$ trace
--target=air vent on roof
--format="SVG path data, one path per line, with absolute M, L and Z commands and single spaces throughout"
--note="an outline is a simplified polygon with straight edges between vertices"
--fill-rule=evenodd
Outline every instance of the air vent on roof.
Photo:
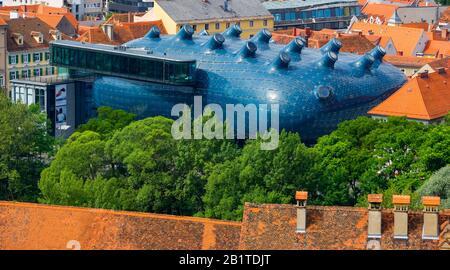
M 419 77 L 424 79 L 428 78 L 428 70 L 425 70 L 419 73 Z
M 446 71 L 444 67 L 438 67 L 436 70 L 438 74 L 446 74 Z

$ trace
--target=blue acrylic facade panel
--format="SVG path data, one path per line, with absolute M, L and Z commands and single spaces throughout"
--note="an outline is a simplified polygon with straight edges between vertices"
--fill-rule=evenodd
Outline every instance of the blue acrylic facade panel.
M 218 36 L 196 36 L 185 38 L 178 36 L 164 36 L 153 38 L 146 37 L 128 42 L 125 46 L 135 48 L 149 48 L 154 54 L 197 60 L 196 85 L 192 87 L 167 85 L 112 77 L 103 77 L 95 81 L 93 87 L 94 100 L 97 106 L 109 106 L 137 113 L 141 118 L 158 115 L 170 116 L 172 106 L 178 103 L 192 105 L 194 96 L 199 95 L 203 97 L 203 104 L 216 103 L 225 108 L 225 104 L 279 104 L 280 112 L 280 126 L 285 129 L 300 132 L 302 139 L 311 141 L 334 130 L 339 122 L 362 115 L 405 83 L 406 79 L 402 72 L 390 64 L 379 61 L 384 53 L 381 48 L 377 48 L 369 55 L 363 56 L 346 53 L 338 53 L 341 44 L 334 40 L 321 49 L 302 48 L 305 41 L 298 38 L 287 46 L 280 45 L 270 42 L 270 32 L 262 31 L 249 42 L 232 35 L 225 35 L 225 42 L 216 48 L 211 49 L 211 40 Z M 253 55 L 247 48 L 253 48 L 251 44 L 256 45 L 257 51 Z

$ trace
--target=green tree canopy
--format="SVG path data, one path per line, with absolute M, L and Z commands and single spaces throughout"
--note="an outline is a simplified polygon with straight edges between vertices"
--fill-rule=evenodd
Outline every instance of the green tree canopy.
M 172 120 L 162 117 L 154 117 L 134 122 L 120 130 L 116 130 L 111 138 L 104 138 L 98 133 L 91 131 L 78 132 L 72 135 L 64 146 L 60 149 L 50 167 L 44 170 L 39 185 L 42 195 L 39 201 L 52 204 L 68 204 L 72 205 L 165 213 L 185 215 L 191 215 L 203 210 L 202 198 L 209 170 L 214 165 L 236 155 L 238 149 L 233 142 L 218 140 L 200 140 L 178 141 L 173 139 L 171 133 Z
M 129 113 L 122 110 L 115 110 L 109 107 L 100 107 L 96 110 L 98 114 L 96 118 L 91 118 L 87 123 L 80 126 L 77 130 L 79 132 L 88 131 L 86 130 L 94 131 L 100 134 L 102 137 L 107 138 L 111 137 L 115 131 L 123 128 L 128 125 L 135 120 L 136 116 L 135 114 Z
M 53 152 L 54 140 L 48 133 L 48 124 L 46 120 L 46 115 L 40 112 L 38 106 L 33 106 L 27 107 L 26 105 L 13 103 L 2 93 L 0 93 L 0 200 L 8 200 L 35 201 L 38 193 L 37 184 L 41 171 L 47 163 L 51 157 Z
M 434 173 L 429 180 L 424 183 L 417 191 L 418 197 L 417 204 L 419 204 L 421 196 L 439 196 L 441 199 L 441 207 L 446 209 L 450 209 L 450 165 L 447 165 Z

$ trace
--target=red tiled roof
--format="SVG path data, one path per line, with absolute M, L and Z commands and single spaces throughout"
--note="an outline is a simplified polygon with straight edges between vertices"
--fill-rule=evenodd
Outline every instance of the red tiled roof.
M 246 203 L 244 209 L 243 222 L 233 222 L 202 218 L 107 210 L 24 203 L 0 202 L 0 249 L 67 249 L 71 240 L 78 241 L 82 250 L 97 249 L 180 249 L 186 250 L 199 249 L 220 249 L 224 250 L 249 249 L 366 249 L 368 245 L 367 229 L 368 213 L 367 208 L 341 207 L 327 207 L 310 206 L 306 208 L 306 234 L 296 233 L 296 209 L 295 205 L 253 204 Z M 450 211 L 442 211 L 439 215 L 439 223 L 442 232 L 439 240 L 422 240 L 423 212 L 409 212 L 409 241 L 397 241 L 393 239 L 393 210 L 382 210 L 382 235 L 379 246 L 383 249 L 437 249 L 445 245 L 449 240 L 446 233 L 449 228 Z
M 362 31 L 364 35 L 368 35 L 372 34 L 377 35 L 390 37 L 393 41 L 394 45 L 398 51 L 404 52 L 404 55 L 411 56 L 425 32 L 423 29 L 403 27 L 399 27 L 366 23 L 364 22 L 357 22 L 353 24 L 351 29 L 354 31 Z
M 397 9 L 399 7 L 396 5 L 387 4 L 373 3 L 369 3 L 362 9 L 362 13 L 366 14 L 368 16 L 379 17 L 382 21 L 387 22 L 391 17 Z
M 441 67 L 446 68 L 450 68 L 450 56 L 442 59 L 439 59 L 429 63 L 428 64 L 431 68 L 436 69 Z
M 127 13 L 117 13 L 112 15 L 105 23 L 108 24 L 127 23 L 134 22 L 134 16 L 142 16 L 146 14 L 145 12 L 137 12 L 135 13 L 129 12 Z
M 436 60 L 433 58 L 422 57 L 408 56 L 390 55 L 386 55 L 383 60 L 395 66 L 414 67 L 420 68 L 421 67 L 434 61 Z
M 427 44 L 425 48 L 423 53 L 427 55 L 441 56 L 445 57 L 450 56 L 450 41 L 430 40 Z
M 143 22 L 125 23 L 121 23 L 113 24 L 113 40 L 110 40 L 100 27 L 80 27 L 80 37 L 77 38 L 78 41 L 82 41 L 92 43 L 115 44 L 122 44 L 134 39 L 140 38 L 144 36 L 153 26 L 157 26 L 160 30 L 162 34 L 167 34 L 167 33 L 163 25 L 162 21 L 158 20 L 159 21 Z
M 445 23 L 450 23 L 450 7 L 448 7 L 443 13 L 440 19 L 440 22 Z
M 83 249 L 180 249 L 184 250 L 201 249 L 237 249 L 238 247 L 241 223 L 201 218 L 142 213 L 81 208 L 9 202 L 0 202 L 0 249 L 66 249 L 67 243 L 72 240 L 78 241 Z
M 362 250 L 367 248 L 368 240 L 368 210 L 364 208 L 344 207 L 328 207 L 310 206 L 306 208 L 306 233 L 296 233 L 296 207 L 292 205 L 285 205 L 265 204 L 261 205 L 247 203 L 245 207 L 239 248 L 254 250 L 262 249 L 269 250 L 287 249 L 289 250 L 350 249 Z M 440 241 L 436 240 L 422 240 L 423 212 L 409 212 L 409 221 L 408 241 L 402 241 L 394 240 L 393 233 L 393 210 L 382 210 L 382 235 L 379 241 L 381 249 L 438 249 Z M 450 217 L 450 213 L 440 213 L 439 224 L 444 224 Z
M 373 115 L 392 116 L 405 116 L 412 119 L 431 120 L 446 116 L 450 110 L 450 89 L 449 82 L 450 76 L 448 69 L 445 74 L 440 74 L 437 72 L 428 74 L 428 78 L 422 78 L 418 76 L 412 79 L 401 88 L 376 107 L 369 111 L 369 114 Z
M 325 44 L 330 40 L 334 38 L 339 39 L 342 43 L 342 47 L 341 52 L 346 52 L 359 54 L 363 54 L 371 50 L 374 46 L 374 44 L 363 36 L 361 36 L 358 34 L 347 34 L 337 33 L 336 30 L 330 29 L 326 29 L 319 31 L 310 31 L 308 38 L 308 47 L 313 48 L 319 48 Z M 294 39 L 297 35 L 288 34 L 294 32 L 298 35 L 305 37 L 307 35 L 306 31 L 300 31 L 303 29 L 295 29 L 295 31 L 279 31 L 272 33 L 272 37 L 274 41 L 280 44 L 287 44 Z
M 9 20 L 8 23 L 8 28 L 7 45 L 8 51 L 20 51 L 38 48 L 47 48 L 50 41 L 54 40 L 51 34 L 50 35 L 50 30 L 54 30 L 54 29 L 38 18 L 17 18 L 19 19 Z M 33 31 L 42 33 L 43 37 L 43 43 L 38 43 L 31 35 L 32 30 Z M 14 33 L 19 33 L 23 35 L 23 45 L 18 45 L 13 37 Z M 62 35 L 63 39 L 71 39 L 67 35 Z

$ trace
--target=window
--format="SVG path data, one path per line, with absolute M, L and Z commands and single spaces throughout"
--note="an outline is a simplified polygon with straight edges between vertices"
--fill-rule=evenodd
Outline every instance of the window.
M 281 14 L 274 14 L 274 19 L 276 22 L 281 21 Z
M 209 24 L 205 24 L 205 28 L 204 28 L 207 32 L 209 29 Z
M 35 89 L 35 98 L 34 103 L 39 105 L 40 110 L 42 111 L 46 111 L 46 107 L 45 100 L 46 99 L 45 94 L 45 89 L 41 89 L 37 88 L 39 89 Z
M 249 27 L 254 27 L 254 21 L 249 21 Z
M 226 28 L 228 29 L 230 27 L 230 23 L 226 23 Z
M 220 23 L 215 23 L 215 29 L 218 30 L 220 29 Z
M 4 86 L 4 79 L 3 75 L 0 75 L 0 86 Z
M 40 62 L 41 60 L 41 53 L 34 53 L 33 56 L 33 62 Z
M 16 73 L 17 72 L 13 71 L 9 73 L 9 77 L 11 81 L 12 80 L 16 79 Z
M 197 31 L 197 25 L 194 25 L 192 26 L 194 31 Z
M 267 20 L 263 20 L 263 26 L 268 26 L 268 21 Z
M 17 64 L 19 62 L 19 58 L 18 55 L 10 55 L 9 58 L 9 64 Z
M 32 105 L 34 103 L 33 96 L 33 92 L 34 92 L 32 88 L 27 88 L 27 99 L 26 104 L 28 105 Z
M 59 65 L 65 67 L 76 68 L 93 72 L 100 71 L 127 77 L 141 78 L 145 77 L 146 80 L 161 82 L 168 81 L 176 84 L 189 82 L 192 83 L 196 67 L 196 61 L 179 62 L 175 62 L 171 60 L 139 57 L 128 55 L 119 54 L 107 52 L 87 51 L 86 50 L 54 45 L 51 52 L 52 64 Z M 166 68 L 171 70 L 164 70 Z M 40 73 L 42 76 L 42 69 Z
M 22 61 L 22 63 L 26 64 L 30 62 L 30 54 L 23 54 L 21 55 Z
M 30 76 L 30 70 L 22 70 L 21 78 L 29 78 Z
M 34 76 L 36 77 L 41 76 L 42 72 L 42 70 L 40 69 L 34 69 L 33 72 L 33 76 Z
M 45 52 L 45 61 L 49 60 L 50 56 L 50 53 L 49 52 Z

